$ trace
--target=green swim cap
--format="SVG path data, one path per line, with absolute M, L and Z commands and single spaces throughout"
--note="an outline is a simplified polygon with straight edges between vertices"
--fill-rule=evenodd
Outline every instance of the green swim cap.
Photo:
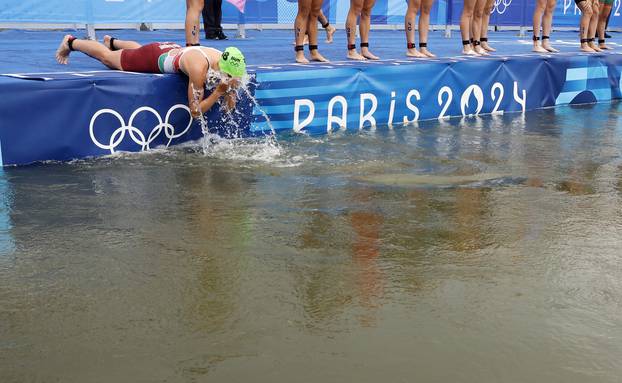
M 234 77 L 243 77 L 246 73 L 246 65 L 244 56 L 238 48 L 232 47 L 228 47 L 222 54 L 219 63 L 219 67 L 221 71 Z

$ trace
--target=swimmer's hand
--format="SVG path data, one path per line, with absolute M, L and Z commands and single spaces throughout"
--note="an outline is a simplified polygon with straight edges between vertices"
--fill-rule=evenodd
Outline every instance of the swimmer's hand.
M 217 85 L 214 91 L 214 93 L 217 93 L 218 97 L 220 97 L 227 93 L 229 90 L 229 85 L 225 83 L 221 83 Z

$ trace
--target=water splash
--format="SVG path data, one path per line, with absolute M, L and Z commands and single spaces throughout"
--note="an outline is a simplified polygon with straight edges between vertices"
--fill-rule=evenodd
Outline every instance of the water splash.
M 283 155 L 284 151 L 278 142 L 275 131 L 268 115 L 260 106 L 258 102 L 249 89 L 250 85 L 254 85 L 252 77 L 247 74 L 239 80 L 240 84 L 234 88 L 231 94 L 235 99 L 236 104 L 242 100 L 242 96 L 246 96 L 250 102 L 249 106 L 260 111 L 270 128 L 270 133 L 258 138 L 242 140 L 242 133 L 237 122 L 246 117 L 236 107 L 230 108 L 226 102 L 218 102 L 221 119 L 227 138 L 209 132 L 209 128 L 204 115 L 199 116 L 198 120 L 201 126 L 203 137 L 201 141 L 203 152 L 206 156 L 226 157 L 237 160 L 247 160 L 265 162 L 270 162 Z M 209 93 L 213 92 L 216 86 L 221 83 L 228 83 L 232 79 L 221 72 L 209 69 L 207 73 L 204 92 Z M 201 90 L 196 90 L 192 87 L 194 102 L 200 102 Z

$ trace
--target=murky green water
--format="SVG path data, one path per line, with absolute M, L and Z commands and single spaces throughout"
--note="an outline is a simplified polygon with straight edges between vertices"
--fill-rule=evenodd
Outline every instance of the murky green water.
M 622 368 L 622 106 L 616 103 L 500 117 L 423 123 L 415 127 L 319 137 L 290 137 L 273 146 L 258 140 L 212 144 L 206 157 L 198 146 L 83 162 L 7 169 L 0 176 L 0 372 L 1 382 L 602 382 L 620 382 Z

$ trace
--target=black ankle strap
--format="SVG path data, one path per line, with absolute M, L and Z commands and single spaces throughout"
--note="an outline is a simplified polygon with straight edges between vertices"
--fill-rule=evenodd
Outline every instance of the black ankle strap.
M 318 45 L 313 45 L 309 44 L 308 49 L 309 47 L 309 51 L 314 50 L 318 50 Z
M 416 44 L 414 43 L 407 43 L 407 49 L 414 49 L 416 48 Z
M 605 39 L 598 39 L 598 43 L 601 44 L 605 44 L 606 40 L 605 42 Z
M 186 43 L 186 47 L 195 46 L 200 46 L 200 43 Z
M 479 46 L 481 44 L 479 40 L 473 40 L 472 44 L 474 45 L 472 46 Z
M 369 47 L 369 43 L 367 42 L 361 42 L 360 45 L 361 48 L 365 47 Z
M 551 38 L 548 36 L 542 36 L 542 40 L 549 39 Z
M 583 43 L 589 43 L 590 41 L 590 39 L 580 39 L 580 42 Z
M 470 40 L 463 40 L 462 43 L 463 46 L 469 45 L 471 44 Z
M 354 50 L 356 49 L 356 45 L 354 44 L 348 44 L 347 49 L 350 50 Z
M 420 48 L 425 48 L 427 47 L 427 43 L 423 42 L 420 42 L 419 45 Z
M 111 37 L 109 41 L 110 49 L 110 50 L 115 51 L 118 49 L 114 46 L 114 41 L 117 39 L 113 37 Z
M 481 37 L 480 40 L 482 42 L 487 42 L 488 40 L 488 38 L 486 37 Z
M 73 44 L 73 43 L 76 39 L 76 37 L 72 36 L 68 38 L 67 44 L 70 51 L 74 51 Z
M 302 45 L 296 45 L 295 47 L 295 51 L 298 52 L 298 51 L 302 51 L 304 50 L 304 46 Z
M 322 27 L 325 29 L 331 24 L 327 21 L 325 24 L 322 24 Z
M 535 36 L 535 34 L 532 38 L 533 41 L 539 41 L 540 39 L 540 37 L 539 36 Z

